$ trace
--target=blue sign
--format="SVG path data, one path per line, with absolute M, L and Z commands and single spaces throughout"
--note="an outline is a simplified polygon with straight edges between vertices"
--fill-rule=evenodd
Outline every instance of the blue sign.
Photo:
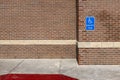
M 95 28 L 95 17 L 93 16 L 87 16 L 86 19 L 86 30 L 94 30 Z

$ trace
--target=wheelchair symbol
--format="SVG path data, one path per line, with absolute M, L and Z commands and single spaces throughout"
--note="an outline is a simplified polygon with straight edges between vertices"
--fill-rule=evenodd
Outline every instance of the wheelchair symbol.
M 90 24 L 92 24 L 93 23 L 89 17 L 88 22 Z
M 85 22 L 86 26 L 86 30 L 94 30 L 95 28 L 95 17 L 93 16 L 87 16 L 86 19 L 86 24 Z

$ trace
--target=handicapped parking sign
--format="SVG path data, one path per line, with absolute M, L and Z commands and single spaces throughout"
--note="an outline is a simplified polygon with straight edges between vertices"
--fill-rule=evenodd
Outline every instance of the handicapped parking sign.
M 93 16 L 87 16 L 86 19 L 85 23 L 86 25 L 86 30 L 91 30 L 91 31 L 95 29 L 95 17 Z

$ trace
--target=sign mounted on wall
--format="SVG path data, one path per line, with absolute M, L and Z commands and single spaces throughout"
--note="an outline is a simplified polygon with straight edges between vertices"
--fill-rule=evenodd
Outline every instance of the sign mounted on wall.
M 95 30 L 95 17 L 93 16 L 87 16 L 86 19 L 85 23 L 86 25 L 86 30 L 91 30 L 89 31 Z

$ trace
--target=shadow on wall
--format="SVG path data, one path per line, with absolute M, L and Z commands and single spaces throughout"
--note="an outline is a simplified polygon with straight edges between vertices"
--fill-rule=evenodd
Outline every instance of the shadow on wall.
M 115 41 L 119 41 L 120 39 L 119 35 L 120 37 L 120 32 L 119 34 L 120 30 L 120 15 L 115 15 L 106 10 L 103 10 L 99 12 L 96 14 L 96 19 L 100 21 L 100 24 L 106 28 L 106 33 L 104 33 L 108 35 L 108 37 L 106 37 L 106 40 Z

